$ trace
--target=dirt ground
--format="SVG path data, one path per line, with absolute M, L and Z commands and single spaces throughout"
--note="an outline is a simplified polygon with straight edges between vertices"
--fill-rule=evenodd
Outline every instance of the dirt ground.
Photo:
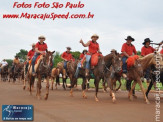
M 45 83 L 43 83 L 42 94 L 42 99 L 38 100 L 36 97 L 36 91 L 34 90 L 33 94 L 34 95 L 30 96 L 28 90 L 23 90 L 22 83 L 18 83 L 13 84 L 13 83 L 4 82 L 0 81 L 0 108 L 3 104 L 22 105 L 29 104 L 34 106 L 34 122 L 155 122 L 155 102 L 154 93 L 149 93 L 149 99 L 151 104 L 147 105 L 143 99 L 142 93 L 136 92 L 138 99 L 134 99 L 133 101 L 129 101 L 127 97 L 127 91 L 119 91 L 116 93 L 117 103 L 113 104 L 109 95 L 109 93 L 104 93 L 100 90 L 98 96 L 100 101 L 95 103 L 94 96 L 94 89 L 89 90 L 86 94 L 88 98 L 83 100 L 82 95 L 80 88 L 74 91 L 74 97 L 69 97 L 69 90 L 64 91 L 60 85 L 59 90 L 50 90 L 49 98 L 46 102 L 43 98 L 44 93 L 45 95 Z M 163 110 L 163 101 L 161 101 L 161 115 Z M 0 111 L 0 121 L 2 121 L 1 115 L 3 111 Z M 163 117 L 161 117 L 161 121 L 163 122 Z

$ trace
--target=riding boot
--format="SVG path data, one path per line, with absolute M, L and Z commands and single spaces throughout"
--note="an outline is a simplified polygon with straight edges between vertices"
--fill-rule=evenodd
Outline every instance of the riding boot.
M 127 80 L 126 83 L 126 88 L 129 92 L 131 89 L 131 80 Z

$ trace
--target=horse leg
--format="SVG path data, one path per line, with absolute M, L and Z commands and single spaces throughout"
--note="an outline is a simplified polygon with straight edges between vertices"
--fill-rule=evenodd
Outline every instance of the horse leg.
M 51 77 L 51 90 L 53 90 L 54 78 L 55 77 Z
M 71 83 L 70 90 L 70 96 L 73 97 L 73 90 L 74 86 L 77 82 L 77 79 L 73 78 Z
M 82 94 L 83 98 L 87 99 L 87 97 L 85 93 L 86 91 L 86 82 L 87 84 L 86 80 L 89 80 L 87 78 L 83 78 L 82 89 Z
M 47 80 L 46 84 L 47 82 L 46 87 L 46 94 L 44 98 L 46 101 L 48 99 L 49 91 L 49 76 L 45 79 Z
M 134 80 L 132 87 L 129 92 L 128 97 L 132 102 L 133 99 L 133 91 L 135 87 L 137 82 L 135 81 Z
M 36 97 L 37 95 L 38 99 L 41 99 L 41 77 L 42 76 L 38 75 L 37 88 L 37 92 Z
M 138 83 L 141 89 L 144 96 L 144 98 L 147 104 L 151 104 L 150 103 L 147 97 L 146 96 L 144 88 L 142 84 L 141 80 L 139 80 Z
M 153 85 L 153 82 L 151 81 L 146 92 L 146 96 L 148 99 L 148 94 L 151 89 Z
M 98 92 L 99 84 L 100 78 L 98 77 L 96 78 L 95 79 L 95 90 L 96 88 L 95 97 L 95 101 L 98 102 L 99 100 L 97 96 Z
M 116 90 L 117 92 L 120 88 L 122 83 L 121 84 L 121 80 L 122 79 L 118 78 L 119 84 L 120 82 L 119 86 Z
M 65 91 L 66 89 L 65 85 L 66 81 L 66 78 L 63 78 L 63 87 Z

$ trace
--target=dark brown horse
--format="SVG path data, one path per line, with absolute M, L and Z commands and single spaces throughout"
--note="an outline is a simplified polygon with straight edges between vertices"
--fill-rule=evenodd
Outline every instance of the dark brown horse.
M 23 73 L 24 69 L 22 68 L 24 68 L 24 64 L 22 63 L 17 63 L 19 64 L 14 64 L 14 69 L 12 68 L 10 68 L 9 73 L 9 83 L 12 78 L 14 83 L 16 80 L 17 79 L 19 79 L 20 82 L 23 78 L 24 74 Z
M 109 70 L 112 65 L 114 66 L 115 70 L 116 70 L 120 71 L 121 69 L 120 62 L 117 66 L 116 61 L 120 60 L 119 59 L 119 56 L 117 56 L 113 54 L 109 54 L 103 57 L 99 57 L 99 61 L 97 65 L 91 72 L 94 74 L 95 80 L 94 85 L 95 83 L 96 92 L 95 96 L 95 100 L 98 101 L 98 100 L 97 96 L 99 83 L 101 79 L 105 79 L 106 74 Z M 70 75 L 71 84 L 71 88 L 70 95 L 73 96 L 73 88 L 77 81 L 77 77 L 76 79 L 74 76 L 77 66 L 78 62 L 73 62 L 68 64 L 69 69 L 68 72 L 70 72 L 71 76 Z M 83 98 L 87 98 L 86 93 L 85 95 L 86 85 L 87 83 L 91 77 L 90 75 L 86 75 L 85 70 L 84 68 L 81 68 L 78 76 L 83 78 L 82 89 L 82 94 Z
M 1 80 L 5 81 L 8 80 L 8 65 L 7 65 L 3 67 L 2 66 L 1 73 Z
M 51 73 L 51 67 L 53 56 L 53 54 L 55 51 L 52 52 L 48 51 L 47 50 L 46 55 L 41 55 L 40 59 L 37 62 L 37 64 L 35 64 L 35 70 L 37 75 L 35 76 L 32 75 L 32 67 L 33 66 L 29 65 L 29 69 L 27 75 L 28 73 L 29 85 L 29 90 L 31 95 L 32 93 L 32 92 L 31 88 L 34 83 L 36 77 L 38 78 L 37 85 L 37 90 L 36 97 L 37 95 L 38 99 L 41 99 L 41 81 L 42 77 L 45 77 L 46 81 L 46 93 L 44 99 L 46 100 L 48 99 L 49 91 L 49 80 Z

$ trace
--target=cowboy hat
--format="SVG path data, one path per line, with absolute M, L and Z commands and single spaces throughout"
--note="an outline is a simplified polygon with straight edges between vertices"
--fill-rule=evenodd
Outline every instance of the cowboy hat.
M 42 35 L 38 37 L 39 40 L 42 39 L 46 40 L 45 36 Z
M 91 37 L 92 40 L 93 37 L 97 37 L 98 40 L 99 36 L 97 34 L 93 34 Z
M 71 47 L 65 47 L 69 50 L 71 50 Z
M 127 39 L 124 40 L 130 40 L 134 41 L 135 39 L 130 36 L 127 36 Z
M 115 52 L 117 50 L 113 49 L 112 48 L 111 52 Z
M 148 38 L 147 38 L 143 40 L 145 41 L 141 44 L 145 45 L 147 41 L 148 42 L 154 42 L 152 41 Z
M 34 43 L 32 44 L 31 45 L 31 46 L 35 46 L 37 44 Z

